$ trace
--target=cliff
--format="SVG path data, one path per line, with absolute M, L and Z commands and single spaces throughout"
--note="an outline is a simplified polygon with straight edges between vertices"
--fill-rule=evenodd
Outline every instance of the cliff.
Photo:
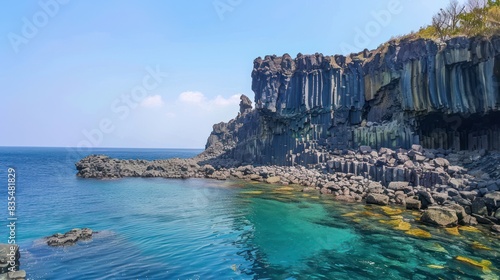
M 251 109 L 248 98 L 242 97 L 241 109 L 238 117 L 228 123 L 216 124 L 207 142 L 205 154 L 217 155 L 226 162 L 231 159 L 238 163 L 291 165 L 298 164 L 306 165 L 326 162 L 332 152 L 366 145 L 375 148 L 409 148 L 413 144 L 420 144 L 426 149 L 461 150 L 500 150 L 500 95 L 498 85 L 500 77 L 500 37 L 468 37 L 459 37 L 443 42 L 423 39 L 388 42 L 377 49 L 344 56 L 304 55 L 300 54 L 294 59 L 287 54 L 280 57 L 274 55 L 255 59 L 252 74 L 252 89 L 255 94 L 255 109 Z

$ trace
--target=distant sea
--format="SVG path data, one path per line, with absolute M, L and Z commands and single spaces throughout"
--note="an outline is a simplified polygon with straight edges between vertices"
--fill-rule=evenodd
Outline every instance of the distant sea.
M 80 154 L 65 148 L 38 148 L 0 147 L 0 184 L 4 189 L 0 194 L 1 219 L 7 226 L 7 167 L 15 168 L 17 177 L 16 207 L 17 214 L 16 240 L 21 249 L 21 268 L 27 271 L 29 279 L 294 279 L 498 279 L 500 264 L 500 239 L 489 234 L 485 229 L 485 234 L 466 227 L 455 232 L 424 226 L 418 223 L 418 213 L 397 208 L 387 208 L 334 202 L 330 197 L 301 193 L 299 187 L 287 186 L 274 186 L 249 182 L 196 179 L 128 178 L 112 180 L 82 179 L 77 177 L 74 162 L 89 153 L 103 154 L 122 159 L 165 159 L 175 157 L 187 158 L 198 154 L 202 150 L 156 149 L 96 149 Z M 78 227 L 89 227 L 98 232 L 91 241 L 80 242 L 71 247 L 51 248 L 44 243 L 43 237 Z M 411 230 L 418 229 L 432 235 L 428 237 L 411 235 L 407 228 L 411 225 Z M 0 230 L 0 243 L 6 243 L 9 232 L 5 225 Z M 466 257 L 477 265 L 457 260 L 458 256 Z

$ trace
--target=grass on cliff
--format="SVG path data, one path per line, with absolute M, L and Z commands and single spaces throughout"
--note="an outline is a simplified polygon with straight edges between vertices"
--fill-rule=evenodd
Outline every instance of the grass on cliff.
M 457 36 L 490 36 L 494 34 L 498 34 L 500 30 L 500 0 L 469 0 L 464 4 L 459 4 L 458 0 L 450 0 L 448 5 L 433 16 L 431 25 L 420 28 L 419 31 L 408 35 L 420 38 L 431 39 L 438 39 L 445 40 Z

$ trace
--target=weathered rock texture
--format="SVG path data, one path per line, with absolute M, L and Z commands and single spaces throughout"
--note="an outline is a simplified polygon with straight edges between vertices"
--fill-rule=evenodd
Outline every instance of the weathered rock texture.
M 87 240 L 91 239 L 94 232 L 88 228 L 78 229 L 80 228 L 76 228 L 69 231 L 64 234 L 58 233 L 53 235 L 46 238 L 47 245 L 55 247 L 62 246 L 70 246 L 75 245 L 77 241 L 82 240 Z
M 0 279 L 15 280 L 13 279 L 20 280 L 24 280 L 26 277 L 26 272 L 23 270 L 19 270 L 20 263 L 19 259 L 21 258 L 18 245 L 12 244 L 0 244 Z
M 443 43 L 423 39 L 387 43 L 373 51 L 366 51 L 348 56 L 299 55 L 294 59 L 287 54 L 280 57 L 274 55 L 255 59 L 252 75 L 252 89 L 255 94 L 255 110 L 242 109 L 239 117 L 228 123 L 217 124 L 207 143 L 207 149 L 223 146 L 226 157 L 243 162 L 286 165 L 301 164 L 313 164 L 325 161 L 324 152 L 336 149 L 354 148 L 365 145 L 375 148 L 410 148 L 412 144 L 420 144 L 426 148 L 500 150 L 499 104 L 500 100 L 498 82 L 500 78 L 500 37 L 484 38 L 473 38 L 457 37 Z

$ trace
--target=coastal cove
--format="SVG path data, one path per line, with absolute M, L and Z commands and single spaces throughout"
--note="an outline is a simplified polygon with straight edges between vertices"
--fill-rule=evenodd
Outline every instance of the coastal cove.
M 237 180 L 139 178 L 125 178 L 110 180 L 82 179 L 75 176 L 74 163 L 66 164 L 67 152 L 64 148 L 1 148 L 2 158 L 16 166 L 19 177 L 19 221 L 18 238 L 21 251 L 21 269 L 27 270 L 29 279 L 76 279 L 144 278 L 203 279 L 209 278 L 240 279 L 303 279 L 305 275 L 322 279 L 337 279 L 349 276 L 359 279 L 372 279 L 379 276 L 388 279 L 439 277 L 450 280 L 458 277 L 474 279 L 494 279 L 498 276 L 500 243 L 498 238 L 492 235 L 487 227 L 459 226 L 456 232 L 424 225 L 417 221 L 419 212 L 398 207 L 384 207 L 334 201 L 329 195 L 300 192 L 303 188 L 296 186 L 284 186 Z M 167 159 L 171 157 L 191 158 L 200 150 L 138 150 L 103 149 L 95 152 L 123 159 Z M 57 232 L 64 232 L 75 227 L 89 227 L 97 231 L 92 240 L 80 242 L 73 246 L 57 248 L 48 247 L 42 238 Z

